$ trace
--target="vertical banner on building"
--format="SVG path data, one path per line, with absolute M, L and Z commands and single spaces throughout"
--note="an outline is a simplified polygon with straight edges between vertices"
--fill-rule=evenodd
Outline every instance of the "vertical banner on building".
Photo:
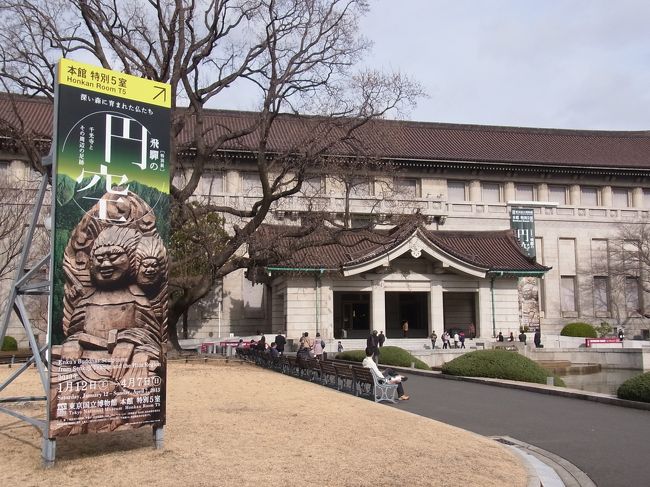
M 515 234 L 519 241 L 522 248 L 526 255 L 532 258 L 536 257 L 535 244 L 535 234 L 534 211 L 532 208 L 512 208 L 510 218 L 511 228 L 515 230 Z
M 165 419 L 166 364 L 164 345 L 167 337 L 168 301 L 168 261 L 167 246 L 169 230 L 170 85 L 63 59 L 58 66 L 56 87 L 53 189 L 52 286 L 50 313 L 50 395 L 48 403 L 49 438 L 85 433 L 134 428 L 146 425 L 163 426 Z

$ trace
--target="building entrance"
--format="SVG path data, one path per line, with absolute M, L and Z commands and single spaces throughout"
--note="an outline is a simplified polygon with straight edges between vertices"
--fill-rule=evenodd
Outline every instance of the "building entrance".
M 467 338 L 475 338 L 477 333 L 476 324 L 476 307 L 477 293 L 471 292 L 444 292 L 443 297 L 444 323 L 444 329 L 450 332 L 451 335 L 462 330 Z
M 399 338 L 403 337 L 401 326 L 402 320 L 408 320 L 409 325 L 408 338 L 424 338 L 428 336 L 429 325 L 428 306 L 429 292 L 385 292 L 385 300 L 386 336 L 390 338 Z
M 371 294 L 368 292 L 352 293 L 342 292 L 334 292 L 334 338 L 340 339 L 351 338 L 367 338 L 370 332 L 370 300 Z

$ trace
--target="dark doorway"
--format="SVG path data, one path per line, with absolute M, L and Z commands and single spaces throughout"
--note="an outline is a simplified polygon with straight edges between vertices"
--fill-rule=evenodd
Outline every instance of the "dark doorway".
M 402 320 L 407 320 L 409 324 L 408 338 L 424 338 L 428 336 L 429 323 L 428 312 L 428 292 L 386 292 L 385 296 L 386 312 L 385 310 L 386 326 L 386 336 L 392 338 L 399 338 L 403 337 L 401 326 Z
M 334 292 L 334 337 L 338 339 L 345 338 L 365 338 L 369 335 L 370 329 L 370 293 L 366 292 L 358 293 Z
M 477 293 L 471 292 L 443 292 L 443 299 L 444 321 L 444 329 L 450 332 L 451 335 L 462 330 L 468 338 L 475 338 L 476 334 L 476 305 Z

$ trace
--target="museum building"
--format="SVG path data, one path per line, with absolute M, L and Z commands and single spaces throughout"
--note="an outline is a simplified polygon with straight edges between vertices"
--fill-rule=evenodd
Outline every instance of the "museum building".
M 314 172 L 304 184 L 302 193 L 282 199 L 272 210 L 264 228 L 246 251 L 252 256 L 268 251 L 269 241 L 280 250 L 305 215 L 315 211 L 326 212 L 334 221 L 350 217 L 351 227 L 370 227 L 331 236 L 333 229 L 324 224 L 318 231 L 323 234 L 319 244 L 282 254 L 282 258 L 250 275 L 241 270 L 226 277 L 217 289 L 193 309 L 189 317 L 190 337 L 201 338 L 284 332 L 293 339 L 306 330 L 329 339 L 365 337 L 370 330 L 384 330 L 389 337 L 402 337 L 401 321 L 409 320 L 409 338 L 424 337 L 433 331 L 464 330 L 467 336 L 485 338 L 540 326 L 544 333 L 557 333 L 568 322 L 579 321 L 625 328 L 627 336 L 649 339 L 648 298 L 638 274 L 621 276 L 610 271 L 610 255 L 622 227 L 647 223 L 650 210 L 650 134 L 645 132 L 616 132 L 465 125 L 379 120 L 365 125 L 355 133 L 356 150 L 342 143 L 331 148 L 329 157 L 355 161 L 361 146 L 365 156 L 388 164 L 376 164 L 377 170 L 359 171 L 350 192 L 337 175 Z M 254 145 L 245 137 L 224 146 L 211 160 L 194 195 L 200 201 L 246 209 L 257 201 L 261 190 L 256 168 Z M 278 116 L 268 146 L 279 154 L 297 147 L 312 129 L 313 117 Z M 46 141 L 51 135 L 51 105 L 47 100 L 23 98 L 16 104 L 26 122 Z M 12 134 L 5 131 L 0 143 L 2 157 L 0 175 L 7 186 L 22 163 Z M 243 126 L 253 113 L 213 110 L 206 121 L 218 131 Z M 513 232 L 515 214 L 522 209 L 529 217 L 525 234 Z M 192 149 L 186 146 L 178 157 L 184 168 L 192 165 Z M 174 177 L 181 182 L 187 175 L 180 170 Z

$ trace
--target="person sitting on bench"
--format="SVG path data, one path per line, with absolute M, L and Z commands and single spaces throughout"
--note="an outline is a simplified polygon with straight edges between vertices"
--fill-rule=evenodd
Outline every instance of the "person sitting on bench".
M 399 396 L 399 400 L 408 400 L 410 396 L 405 395 L 402 383 L 407 380 L 407 377 L 401 375 L 391 368 L 386 368 L 383 373 L 379 369 L 373 358 L 373 353 L 374 351 L 372 347 L 367 347 L 365 351 L 366 356 L 362 363 L 363 367 L 373 370 L 378 377 L 386 380 L 390 384 L 397 384 L 397 391 Z

